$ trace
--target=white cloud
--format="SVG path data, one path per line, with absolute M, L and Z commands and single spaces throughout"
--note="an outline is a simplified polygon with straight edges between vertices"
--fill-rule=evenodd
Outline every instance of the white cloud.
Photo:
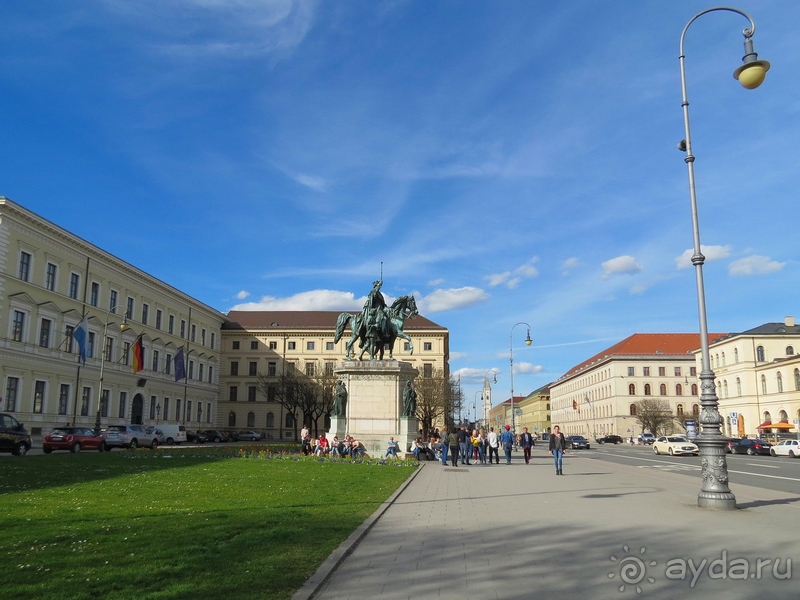
M 628 255 L 624 255 L 609 260 L 602 263 L 605 279 L 616 274 L 630 274 L 637 273 L 643 270 L 643 266 L 638 263 L 634 257 Z
M 701 245 L 701 252 L 705 257 L 707 262 L 729 257 L 731 250 L 731 245 L 713 245 L 709 246 Z M 694 249 L 687 249 L 679 256 L 675 258 L 677 268 L 682 269 L 692 266 L 691 258 L 694 253 Z
M 461 360 L 459 359 L 465 358 L 469 356 L 469 353 L 463 352 L 450 352 L 450 361 Z
M 264 296 L 257 302 L 250 302 L 234 306 L 229 310 L 248 310 L 253 311 L 260 310 L 283 311 L 313 311 L 328 310 L 359 311 L 363 305 L 363 299 L 356 299 L 353 293 L 333 290 L 314 290 L 306 292 L 302 292 L 286 298 L 279 298 L 271 296 Z
M 433 287 L 440 285 L 444 282 L 444 278 L 438 278 L 440 279 L 436 279 L 428 281 L 427 284 L 428 286 Z
M 765 256 L 753 255 L 732 262 L 729 266 L 729 275 L 734 276 L 748 276 L 764 274 L 780 271 L 788 263 L 775 261 Z
M 466 287 L 451 289 L 439 289 L 426 296 L 422 296 L 416 293 L 415 296 L 419 309 L 422 314 L 426 314 L 468 307 L 486 301 L 490 296 L 486 292 L 479 288 L 468 286 Z
M 455 378 L 460 378 L 462 380 L 472 380 L 483 381 L 487 375 L 491 378 L 492 374 L 488 372 L 491 371 L 496 374 L 500 372 L 500 370 L 496 368 L 489 369 L 471 368 L 462 368 L 452 373 L 451 376 Z
M 567 270 L 574 269 L 580 266 L 580 260 L 576 257 L 570 257 L 562 262 L 561 268 Z
M 514 373 L 525 374 L 536 374 L 544 371 L 544 367 L 540 365 L 536 365 L 532 363 L 524 362 L 519 362 L 514 364 Z
M 250 293 L 244 290 L 240 290 L 235 296 L 236 298 L 241 300 L 246 298 L 250 296 Z
M 293 179 L 302 185 L 315 191 L 322 192 L 326 190 L 327 182 L 323 178 L 315 176 L 302 174 L 298 174 L 293 177 Z
M 524 264 L 516 268 L 513 272 L 509 271 L 501 273 L 487 275 L 483 277 L 489 282 L 490 287 L 495 287 L 499 285 L 504 285 L 509 289 L 515 289 L 523 279 L 538 277 L 539 271 L 532 265 L 539 260 L 538 256 L 534 256 Z

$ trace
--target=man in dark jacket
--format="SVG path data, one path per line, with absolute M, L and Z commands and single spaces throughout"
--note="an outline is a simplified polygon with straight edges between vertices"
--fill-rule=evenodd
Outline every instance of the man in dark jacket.
M 461 464 L 470 465 L 469 458 L 468 446 L 470 442 L 470 436 L 463 424 L 457 432 L 459 452 L 461 456 Z
M 525 462 L 528 465 L 531 457 L 531 448 L 534 444 L 534 440 L 532 434 L 530 434 L 527 427 L 525 427 L 522 434 L 520 436 L 520 444 L 523 450 Z
M 560 431 L 560 427 L 554 425 L 553 432 L 550 436 L 549 443 L 549 454 L 554 457 L 555 467 L 557 475 L 563 475 L 563 466 L 562 462 L 563 456 L 566 451 L 566 441 L 564 436 Z

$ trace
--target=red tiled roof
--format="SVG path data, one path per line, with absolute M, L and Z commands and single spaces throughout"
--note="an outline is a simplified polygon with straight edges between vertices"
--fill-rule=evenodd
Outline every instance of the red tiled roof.
M 691 353 L 700 347 L 700 337 L 699 333 L 688 334 L 676 333 L 660 334 L 634 334 L 575 366 L 562 376 L 559 381 L 564 379 L 585 367 L 607 356 L 684 356 Z M 709 342 L 727 334 L 714 333 L 708 335 Z
M 228 316 L 230 322 L 223 325 L 222 330 L 240 330 L 245 329 L 270 330 L 281 331 L 287 329 L 335 329 L 340 311 L 229 311 Z M 408 331 L 425 329 L 436 330 L 445 330 L 447 329 L 418 314 L 414 319 L 407 319 L 405 329 Z

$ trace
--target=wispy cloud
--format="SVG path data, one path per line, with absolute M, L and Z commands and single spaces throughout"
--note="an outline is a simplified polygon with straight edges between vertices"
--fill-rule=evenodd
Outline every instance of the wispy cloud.
M 729 275 L 734 277 L 758 275 L 771 273 L 779 271 L 784 268 L 787 263 L 775 261 L 766 256 L 753 255 L 748 257 L 743 258 L 733 261 L 729 266 Z
M 457 378 L 459 377 L 463 380 L 475 380 L 482 381 L 487 375 L 487 371 L 493 371 L 494 375 L 502 372 L 496 368 L 487 369 L 477 368 L 462 368 L 452 373 L 452 376 Z M 494 376 L 490 374 L 488 375 L 490 378 Z
M 333 290 L 314 290 L 296 294 L 288 297 L 282 298 L 270 296 L 263 296 L 259 301 L 235 305 L 229 310 L 254 311 L 301 311 L 340 310 L 345 311 L 360 310 L 363 305 L 363 298 L 356 299 L 353 293 Z
M 415 294 L 420 312 L 427 314 L 469 307 L 488 300 L 490 296 L 482 289 L 469 286 L 452 289 L 439 289 L 426 296 Z
M 250 296 L 250 293 L 244 290 L 240 290 L 235 296 L 237 299 L 241 300 L 246 298 Z
M 633 256 L 625 255 L 608 260 L 602 263 L 602 268 L 604 272 L 604 279 L 614 275 L 623 274 L 632 274 L 637 273 L 643 270 L 643 267 L 636 260 Z
M 484 276 L 484 279 L 489 282 L 490 287 L 495 287 L 499 285 L 504 285 L 509 289 L 515 289 L 523 279 L 532 278 L 537 277 L 539 273 L 538 269 L 532 265 L 538 262 L 539 258 L 535 255 L 529 261 L 513 270 Z
M 731 245 L 708 245 L 710 246 L 701 245 L 701 253 L 705 256 L 706 262 L 717 260 L 729 257 L 731 252 Z M 692 266 L 691 259 L 694 253 L 694 249 L 687 249 L 679 256 L 675 258 L 677 268 L 682 269 Z

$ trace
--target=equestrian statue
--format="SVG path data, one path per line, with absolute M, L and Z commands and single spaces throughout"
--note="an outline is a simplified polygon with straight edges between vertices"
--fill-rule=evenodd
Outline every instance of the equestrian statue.
M 373 281 L 373 287 L 360 313 L 341 313 L 337 320 L 334 344 L 342 338 L 348 323 L 350 326 L 352 335 L 346 346 L 346 360 L 352 360 L 354 356 L 353 344 L 358 340 L 361 352 L 357 360 L 363 360 L 364 354 L 369 352 L 370 360 L 383 360 L 385 348 L 389 349 L 389 359 L 393 360 L 393 346 L 398 337 L 406 340 L 409 344 L 410 353 L 413 354 L 413 344 L 410 337 L 403 330 L 406 318 L 415 318 L 418 312 L 413 295 L 398 297 L 388 309 L 380 289 L 383 281 Z

